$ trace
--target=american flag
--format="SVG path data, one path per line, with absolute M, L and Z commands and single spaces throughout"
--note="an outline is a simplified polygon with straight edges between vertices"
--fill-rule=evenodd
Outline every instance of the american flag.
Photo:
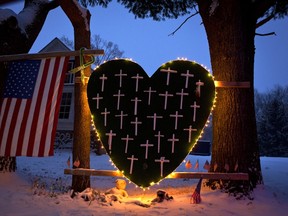
M 53 147 L 61 99 L 65 76 L 65 72 L 67 68 L 69 57 L 55 57 L 39 60 L 33 60 L 10 62 L 8 75 L 4 89 L 3 96 L 0 100 L 0 156 L 36 156 L 40 157 L 53 155 Z
M 203 167 L 203 168 L 208 171 L 210 170 L 210 165 L 208 161 L 207 159 Z
M 200 189 L 201 191 L 202 178 L 200 178 L 200 179 L 195 190 L 192 195 L 190 201 L 190 203 L 195 204 L 199 204 L 201 202 Z
M 195 164 L 195 165 L 194 169 L 197 170 L 199 170 L 199 161 L 197 160 Z

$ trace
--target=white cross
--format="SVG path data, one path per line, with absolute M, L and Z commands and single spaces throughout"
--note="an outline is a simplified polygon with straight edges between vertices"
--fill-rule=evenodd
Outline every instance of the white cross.
M 96 108 L 99 109 L 99 101 L 104 98 L 102 97 L 101 96 L 100 98 L 99 93 L 97 93 L 97 96 L 92 98 L 92 100 L 96 100 Z
M 119 88 L 118 93 L 119 94 L 113 94 L 114 97 L 117 97 L 117 110 L 119 110 L 120 104 L 120 98 L 126 95 L 122 94 L 121 95 L 121 91 Z
M 153 116 L 147 116 L 147 118 L 152 118 L 153 120 L 153 130 L 156 130 L 156 122 L 157 118 L 163 118 L 163 116 L 157 116 L 156 112 L 155 114 L 154 112 Z
M 149 139 L 148 141 L 147 139 L 145 144 L 140 144 L 141 147 L 146 147 L 145 154 L 145 159 L 149 158 L 148 157 L 148 149 L 149 147 L 153 147 L 155 145 L 153 144 L 149 144 Z
M 188 135 L 188 141 L 190 144 L 191 140 L 191 137 L 192 131 L 197 131 L 197 129 L 193 129 L 191 125 L 190 124 L 189 128 L 184 129 L 186 132 L 187 130 L 189 134 Z
M 177 130 L 178 124 L 178 119 L 179 117 L 183 117 L 183 115 L 178 115 L 178 111 L 176 111 L 175 114 L 171 114 L 168 116 L 176 118 L 175 119 L 175 130 Z
M 170 67 L 167 68 L 169 69 L 162 69 L 159 71 L 164 72 L 168 73 L 167 74 L 166 84 L 168 87 L 170 80 L 170 73 L 177 73 L 177 71 L 175 70 L 170 70 Z
M 143 79 L 143 77 L 141 76 L 139 76 L 138 72 L 137 75 L 130 78 L 135 79 L 136 79 L 136 86 L 135 91 L 138 92 L 138 89 L 139 79 Z
M 194 74 L 190 74 L 188 69 L 186 73 L 187 74 L 182 74 L 180 75 L 186 77 L 185 82 L 185 88 L 188 88 L 188 84 L 189 80 L 190 77 L 194 77 Z
M 125 153 L 127 153 L 128 149 L 128 145 L 129 141 L 135 140 L 133 139 L 135 138 L 130 138 L 128 134 L 127 134 L 126 138 L 122 138 L 120 139 L 125 141 Z
M 167 160 L 165 160 L 165 157 L 160 157 L 160 159 L 155 159 L 155 162 L 160 162 L 160 165 L 161 177 L 163 176 L 163 165 L 166 161 L 166 163 L 171 161 Z
M 135 121 L 130 121 L 132 122 L 130 123 L 135 125 L 135 136 L 137 136 L 138 132 L 138 124 L 142 124 L 143 123 L 138 121 L 138 117 L 135 117 Z
M 148 105 L 150 105 L 151 101 L 151 93 L 155 93 L 156 91 L 157 90 L 152 90 L 150 86 L 148 90 L 145 90 L 143 91 L 148 93 Z
M 172 153 L 174 153 L 174 146 L 176 141 L 178 141 L 180 140 L 175 138 L 175 134 L 174 134 L 171 136 L 173 137 L 167 140 L 172 142 Z
M 126 159 L 131 160 L 130 166 L 130 170 L 129 174 L 132 174 L 133 170 L 133 165 L 135 160 L 136 162 L 138 159 L 139 158 L 134 158 L 134 155 L 132 155 L 132 157 Z
M 104 115 L 104 126 L 108 125 L 107 124 L 107 115 L 111 113 L 107 111 L 107 108 L 105 108 L 104 112 L 102 112 L 100 113 Z
M 158 149 L 157 148 L 158 152 L 159 153 L 160 153 L 160 149 L 161 137 L 165 137 L 164 136 L 163 134 L 162 136 L 160 131 L 157 132 L 159 133 L 153 136 L 157 137 L 157 141 Z
M 111 129 L 110 131 L 111 132 L 104 134 L 108 136 L 108 140 L 109 150 L 111 151 L 112 146 L 112 142 L 113 136 L 116 136 L 116 133 L 113 133 Z
M 180 109 L 182 109 L 183 105 L 183 96 L 187 96 L 190 94 L 188 93 L 184 93 L 184 91 L 185 90 L 181 89 L 181 92 L 177 92 L 176 95 L 180 95 Z
M 119 115 L 115 115 L 115 117 L 120 117 L 120 129 L 122 129 L 123 125 L 123 117 L 128 116 L 128 114 L 123 114 L 123 111 L 121 111 Z
M 201 82 L 200 79 L 197 83 L 196 81 L 196 87 L 197 85 L 196 90 L 196 91 L 199 97 L 201 96 L 201 86 L 204 86 L 204 82 Z
M 164 109 L 165 111 L 167 107 L 167 103 L 168 97 L 173 97 L 173 94 L 168 94 L 168 91 L 165 91 L 165 94 L 159 94 L 159 96 L 164 96 L 165 98 L 164 105 Z
M 105 80 L 109 79 L 104 75 L 106 74 L 103 74 L 102 77 L 98 78 L 101 80 L 102 80 L 101 90 L 103 93 L 104 89 L 104 84 Z
M 123 76 L 127 76 L 127 74 L 123 74 L 122 71 L 122 69 L 120 69 L 120 73 L 119 74 L 115 74 L 116 78 L 118 75 L 119 79 L 119 86 L 121 89 L 122 85 L 122 78 Z
M 134 102 L 134 115 L 137 115 L 138 103 L 139 102 L 143 101 L 141 100 L 139 100 L 138 97 L 135 97 L 135 99 L 132 99 L 130 100 Z
M 194 111 L 193 116 L 193 122 L 197 121 L 196 120 L 196 109 L 201 107 L 195 103 L 197 102 L 195 101 L 194 100 L 194 105 L 190 105 L 191 108 L 193 108 L 193 113 Z

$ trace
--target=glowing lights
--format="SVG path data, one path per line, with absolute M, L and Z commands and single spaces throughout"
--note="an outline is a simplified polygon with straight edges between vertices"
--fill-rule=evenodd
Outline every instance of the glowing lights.
M 187 61 L 188 59 L 184 57 L 177 57 L 177 60 L 180 60 Z
M 206 104 L 205 105 L 207 104 L 205 112 L 205 120 L 203 117 L 203 119 L 200 125 L 201 125 L 201 129 L 199 126 L 197 133 L 198 138 L 194 136 L 191 140 L 191 142 L 189 138 L 189 147 L 186 147 L 184 155 L 184 162 L 185 164 L 185 159 L 189 153 L 190 153 L 197 143 L 198 141 L 202 136 L 204 132 L 204 129 L 209 126 L 210 122 L 209 117 L 211 115 L 212 111 L 215 106 L 216 100 L 216 91 L 215 89 L 215 94 L 210 91 L 209 96 L 212 100 L 213 101 L 205 101 Z M 131 174 L 136 174 L 138 175 L 137 178 L 142 178 L 136 172 L 134 173 L 127 171 L 126 167 L 124 167 L 126 173 L 124 173 L 123 166 L 119 164 L 121 163 L 115 165 L 112 161 L 116 158 L 116 155 L 112 155 L 112 158 L 110 158 L 109 162 L 111 162 L 111 165 L 118 171 L 116 172 L 124 176 L 129 182 L 130 185 L 131 181 L 130 179 L 134 180 L 135 182 L 134 175 L 132 179 L 131 177 Z M 148 187 L 142 187 L 141 185 L 143 181 L 138 181 L 140 185 L 136 185 L 136 189 L 138 186 L 145 191 L 146 189 L 150 190 L 149 189 L 150 186 L 154 186 L 155 184 L 159 185 L 161 181 L 165 179 L 164 177 L 167 174 L 163 173 L 163 178 L 161 172 L 161 177 L 160 179 L 156 179 L 159 177 L 153 178 L 145 182 L 144 185 Z M 214 77 L 212 76 L 205 66 L 201 65 L 202 67 L 202 68 L 201 69 L 199 63 L 196 67 L 196 69 L 199 69 L 200 68 L 200 72 L 204 70 L 202 69 L 203 68 L 207 69 L 206 70 L 205 73 L 207 73 L 206 71 L 208 71 L 208 73 L 207 77 L 205 74 L 202 76 L 201 77 L 201 81 L 204 80 L 208 82 L 209 80 L 209 85 L 214 87 L 211 81 L 211 77 L 214 82 Z M 174 175 L 175 170 L 183 163 L 181 163 L 178 165 L 178 161 L 176 165 L 170 166 L 169 175 L 167 176 L 166 177 L 171 178 L 175 177 L 175 173 Z M 95 132 L 97 135 L 99 142 L 100 140 L 100 138 L 104 138 L 99 136 L 101 135 L 99 134 L 98 134 L 94 125 L 93 120 L 92 122 L 92 127 Z M 177 58 L 178 60 L 183 61 L 187 61 L 187 58 L 182 58 L 184 57 L 180 58 Z M 197 64 L 196 62 L 192 62 L 193 67 Z M 91 115 L 92 120 L 94 119 L 95 121 L 95 116 Z M 176 167 L 174 166 L 179 166 L 171 173 L 170 172 Z M 132 61 L 132 59 L 126 59 L 124 60 L 131 61 Z M 180 62 L 181 65 L 185 65 L 187 63 L 182 64 L 182 62 Z M 196 96 L 200 97 L 200 93 Z M 207 122 L 206 119 L 207 115 L 208 117 Z M 104 146 L 101 146 L 101 148 L 104 148 Z M 186 157 L 185 156 L 187 150 L 187 154 Z M 117 166 L 119 166 L 120 170 L 119 170 Z M 202 130 L 203 125 L 204 123 L 204 127 Z M 99 131 L 101 128 L 102 127 L 99 127 Z M 169 65 L 169 64 L 167 64 L 167 68 Z M 210 108 L 207 108 L 211 106 L 211 110 Z M 192 146 L 190 150 L 190 148 L 191 144 Z M 182 159 L 182 154 L 181 156 L 181 161 Z M 209 111 L 210 109 L 210 113 L 209 115 Z M 96 119 L 97 121 L 97 117 L 96 115 Z M 120 161 L 122 160 L 118 160 L 116 161 Z M 188 63 L 189 65 L 191 64 L 189 63 Z M 111 154 L 111 153 L 112 152 L 108 153 Z M 127 174 L 127 176 L 124 175 Z M 195 73 L 196 75 L 196 70 Z M 197 80 L 198 82 L 198 77 Z M 162 155 L 165 156 L 167 155 Z M 148 157 L 147 155 L 146 158 Z M 208 75 L 208 79 L 207 78 Z M 206 120 L 206 124 L 205 122 Z

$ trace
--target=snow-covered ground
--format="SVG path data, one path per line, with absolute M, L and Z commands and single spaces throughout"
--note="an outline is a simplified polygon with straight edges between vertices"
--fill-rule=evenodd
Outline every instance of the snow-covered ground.
M 124 202 L 113 202 L 113 205 L 105 205 L 96 201 L 86 202 L 80 197 L 72 199 L 69 193 L 60 193 L 71 185 L 72 177 L 64 174 L 63 170 L 67 167 L 67 159 L 71 154 L 71 150 L 57 150 L 54 157 L 40 158 L 17 157 L 18 170 L 14 173 L 0 173 L 0 214 L 3 216 L 13 215 L 30 216 L 86 215 L 124 215 L 167 215 L 211 215 L 215 216 L 224 215 L 254 215 L 269 216 L 274 215 L 281 216 L 287 215 L 288 209 L 288 172 L 287 168 L 288 162 L 288 158 L 280 158 L 262 157 L 261 162 L 264 180 L 264 184 L 257 187 L 253 192 L 254 199 L 237 200 L 233 197 L 219 191 L 213 191 L 206 187 L 202 186 L 201 191 L 202 202 L 199 204 L 191 204 L 190 201 L 191 196 L 198 182 L 197 179 L 184 180 L 182 179 L 167 179 L 145 191 L 139 188 L 136 188 L 134 184 L 128 184 L 126 188 L 129 196 Z M 94 177 L 91 177 L 91 187 L 101 192 L 105 192 L 106 190 L 115 186 L 115 178 L 111 177 Z M 107 155 L 97 156 L 91 152 L 91 168 L 100 169 L 114 169 L 111 165 Z M 146 207 L 142 207 L 135 204 L 135 201 L 141 201 L 141 203 L 150 203 L 156 196 L 156 192 L 159 188 L 163 189 L 174 199 Z M 210 161 L 210 156 L 198 156 L 190 155 L 186 158 L 192 162 L 193 166 L 199 159 L 200 171 L 204 171 L 202 168 L 206 160 Z M 187 171 L 183 163 L 176 171 Z

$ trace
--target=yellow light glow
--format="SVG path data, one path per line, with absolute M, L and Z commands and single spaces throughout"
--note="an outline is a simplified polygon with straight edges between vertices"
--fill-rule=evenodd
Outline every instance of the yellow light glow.
M 129 178 L 124 175 L 124 170 L 120 171 L 114 164 L 112 161 L 111 157 L 109 160 L 110 163 L 111 161 L 111 165 L 115 167 L 117 173 L 119 173 L 121 172 L 124 178 L 125 177 L 130 185 L 132 183 L 134 182 L 131 182 Z M 100 141 L 100 135 L 97 131 L 93 120 L 95 117 L 95 116 L 91 114 L 91 125 L 96 134 L 97 140 Z M 212 111 L 215 106 L 216 108 L 217 92 L 215 88 L 214 100 L 213 98 L 213 104 L 210 111 L 210 115 L 212 115 Z M 191 152 L 197 143 L 197 141 L 201 138 L 203 133 L 204 133 L 204 127 L 200 134 L 198 138 L 193 145 L 188 154 Z M 200 65 L 204 68 L 209 72 L 208 75 L 210 77 L 215 81 L 215 79 L 207 67 Z M 149 186 L 160 185 L 160 182 L 165 179 L 162 179 L 157 182 L 151 182 Z M 174 178 L 175 177 L 175 173 L 174 172 L 177 168 L 176 169 L 166 177 L 170 178 Z M 187 61 L 187 58 L 181 57 L 176 58 L 179 60 Z M 140 187 L 143 191 L 147 190 L 145 189 L 150 190 L 150 187 L 144 188 L 141 185 Z M 210 120 L 207 119 L 205 126 L 205 127 L 209 126 Z M 132 58 L 128 59 L 128 58 L 125 60 L 133 61 Z M 199 64 L 195 61 L 192 61 L 192 63 L 197 64 Z M 139 186 L 135 184 L 135 188 L 139 188 Z M 184 158 L 183 163 L 187 162 L 186 161 Z M 170 63 L 175 60 L 172 60 L 168 62 Z M 102 144 L 101 148 L 103 149 L 104 147 Z M 100 66 L 98 65 L 95 67 L 97 68 Z M 164 66 L 165 64 L 165 63 L 161 65 Z M 179 166 L 182 164 L 181 162 Z M 119 58 L 114 58 L 117 59 Z M 106 62 L 105 60 L 104 63 Z

